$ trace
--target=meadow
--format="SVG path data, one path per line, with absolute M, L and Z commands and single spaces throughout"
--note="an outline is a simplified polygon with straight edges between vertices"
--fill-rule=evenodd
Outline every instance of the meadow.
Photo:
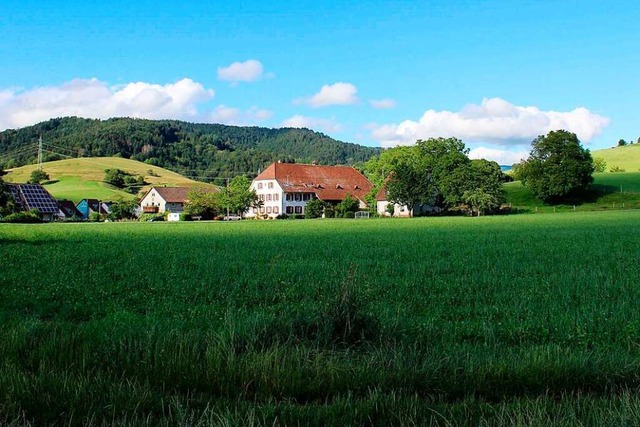
M 554 215 L 351 220 L 245 221 L 225 223 L 127 223 L 22 225 L 0 224 L 0 424 L 15 425 L 403 425 L 634 425 L 640 421 L 640 309 L 640 263 L 639 210 L 610 212 L 576 212 Z

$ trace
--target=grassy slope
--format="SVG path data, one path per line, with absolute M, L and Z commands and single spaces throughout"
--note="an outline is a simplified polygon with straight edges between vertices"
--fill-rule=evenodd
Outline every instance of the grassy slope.
M 640 219 L 640 211 L 469 218 L 420 218 L 413 220 L 378 220 L 246 221 L 235 223 L 145 223 L 14 225 L 0 223 L 0 258 L 7 267 L 0 278 L 0 413 L 11 419 L 34 420 L 37 424 L 83 422 L 126 425 L 442 425 L 520 425 L 634 425 L 638 419 L 640 376 L 640 313 L 636 303 L 640 298 L 640 234 L 630 232 Z
M 95 198 L 103 200 L 114 200 L 118 198 L 131 198 L 135 196 L 104 183 L 104 170 L 110 168 L 117 168 L 136 175 L 142 175 L 150 185 L 143 188 L 144 192 L 152 185 L 185 186 L 208 185 L 187 178 L 174 172 L 158 167 L 128 159 L 113 157 L 104 157 L 102 158 L 79 158 L 43 163 L 43 170 L 49 174 L 52 183 L 46 184 L 47 189 L 55 198 L 72 200 L 77 203 L 84 198 Z M 4 177 L 8 182 L 26 182 L 36 166 L 31 165 L 8 170 L 9 174 Z M 157 176 L 148 175 L 150 170 Z
M 623 173 L 602 173 L 594 174 L 594 182 L 592 186 L 589 199 L 585 202 L 575 202 L 576 210 L 588 211 L 593 210 L 616 209 L 624 207 L 629 208 L 640 208 L 640 172 L 627 172 Z M 549 212 L 554 211 L 554 207 L 545 204 L 533 196 L 527 188 L 523 187 L 520 181 L 504 184 L 507 192 L 507 202 L 516 208 L 540 212 Z M 569 202 L 565 205 L 555 206 L 555 211 L 573 210 L 573 203 Z
M 640 144 L 633 144 L 622 147 L 616 147 L 607 149 L 597 150 L 591 153 L 594 158 L 599 157 L 605 159 L 607 166 L 607 171 L 609 171 L 612 166 L 617 166 L 623 169 L 627 172 L 638 172 L 640 169 Z

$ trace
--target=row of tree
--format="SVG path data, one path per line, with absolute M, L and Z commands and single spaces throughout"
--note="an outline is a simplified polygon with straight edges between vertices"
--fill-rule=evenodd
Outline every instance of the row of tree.
M 454 138 L 431 138 L 426 140 L 418 140 L 414 146 L 393 148 L 386 150 L 366 163 L 364 167 L 365 173 L 374 184 L 375 190 L 385 186 L 387 198 L 390 202 L 405 205 L 412 211 L 414 207 L 427 205 L 440 210 L 446 210 L 459 207 L 465 207 L 472 213 L 479 215 L 497 210 L 505 200 L 505 193 L 503 186 L 504 176 L 498 164 L 484 159 L 472 160 L 468 157 L 469 150 L 461 140 Z

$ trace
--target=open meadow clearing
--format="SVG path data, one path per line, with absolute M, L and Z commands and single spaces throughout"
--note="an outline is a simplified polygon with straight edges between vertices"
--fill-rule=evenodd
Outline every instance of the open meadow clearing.
M 640 421 L 640 283 L 640 210 L 537 215 L 369 220 L 252 221 L 197 223 L 101 223 L 22 225 L 0 224 L 0 423 L 19 425 L 33 423 L 147 425 L 382 425 L 463 424 L 562 425 L 633 424 Z

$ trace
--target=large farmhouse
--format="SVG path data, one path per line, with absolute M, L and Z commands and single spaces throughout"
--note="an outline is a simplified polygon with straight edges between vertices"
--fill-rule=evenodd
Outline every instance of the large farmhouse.
M 252 208 L 246 215 L 250 217 L 259 216 L 273 218 L 281 214 L 304 214 L 306 204 L 310 200 L 316 198 L 331 203 L 337 203 L 343 200 L 348 195 L 360 201 L 360 207 L 366 207 L 364 197 L 371 191 L 372 185 L 368 179 L 352 167 L 342 166 L 325 166 L 309 164 L 281 163 L 273 163 L 255 178 L 251 185 L 251 189 L 255 191 L 262 206 Z

